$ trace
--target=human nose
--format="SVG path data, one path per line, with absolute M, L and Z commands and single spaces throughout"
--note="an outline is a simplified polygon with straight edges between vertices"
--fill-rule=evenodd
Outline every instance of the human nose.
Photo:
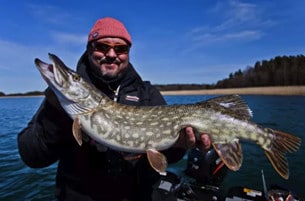
M 111 57 L 117 57 L 117 55 L 114 49 L 112 48 L 111 48 L 107 51 L 106 56 Z

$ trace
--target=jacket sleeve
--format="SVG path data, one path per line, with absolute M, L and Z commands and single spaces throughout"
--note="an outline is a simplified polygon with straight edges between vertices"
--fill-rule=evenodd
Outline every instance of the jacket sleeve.
M 17 142 L 18 140 L 18 147 L 21 158 L 29 167 L 36 168 L 45 167 L 57 161 L 59 157 L 60 151 L 64 144 L 68 141 L 70 137 L 67 133 L 71 133 L 71 121 L 64 111 L 61 107 L 56 107 L 52 104 L 45 98 L 42 103 L 40 107 L 36 113 L 28 124 L 18 135 Z M 66 129 L 70 126 L 69 130 Z

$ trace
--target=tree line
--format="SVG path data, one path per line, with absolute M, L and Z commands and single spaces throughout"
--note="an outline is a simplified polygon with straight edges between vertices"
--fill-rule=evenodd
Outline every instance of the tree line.
M 17 93 L 5 94 L 5 93 L 0 91 L 0 97 L 3 96 L 37 96 L 44 95 L 44 92 L 38 91 L 32 91 L 24 93 Z
M 273 86 L 280 86 L 305 85 L 305 59 L 304 55 L 298 55 L 296 56 L 278 56 L 269 60 L 270 61 L 264 60 L 260 62 L 256 62 L 254 66 L 249 66 L 244 70 L 239 70 L 235 72 L 230 74 L 228 78 L 218 81 L 214 88 L 225 88 L 248 87 Z
M 175 84 L 155 85 L 160 91 L 179 90 L 191 90 L 206 89 L 229 88 L 254 87 L 269 86 L 284 86 L 301 85 L 305 85 L 305 55 L 298 55 L 296 56 L 277 56 L 273 58 L 268 61 L 266 60 L 258 61 L 252 66 L 248 66 L 243 70 L 240 69 L 237 71 L 229 74 L 228 78 L 220 80 L 215 84 Z M 36 91 L 24 93 L 9 94 L 7 95 L 0 91 L 0 96 L 11 96 L 34 95 L 43 95 L 43 92 Z
M 252 66 L 248 66 L 243 70 L 240 69 L 235 72 L 229 74 L 228 78 L 220 80 L 215 84 L 196 84 L 182 85 L 178 84 L 166 85 L 156 85 L 158 89 L 162 91 L 171 90 L 187 90 L 206 89 L 229 88 L 259 87 L 270 86 L 294 86 L 305 85 L 305 55 L 298 55 L 296 56 L 278 56 L 269 60 L 258 61 Z

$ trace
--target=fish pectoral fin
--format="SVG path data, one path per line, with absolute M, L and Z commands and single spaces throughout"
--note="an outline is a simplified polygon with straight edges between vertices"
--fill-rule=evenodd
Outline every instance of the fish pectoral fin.
M 214 143 L 213 146 L 219 156 L 225 164 L 230 170 L 237 171 L 241 167 L 242 161 L 242 148 L 240 142 L 239 144 L 239 140 L 233 140 L 232 142 L 226 143 Z
M 80 121 L 78 117 L 76 117 L 73 122 L 72 128 L 72 132 L 75 139 L 80 146 L 81 146 L 83 141 L 81 140 L 83 140 L 82 135 L 82 133 Z
M 166 175 L 167 161 L 166 157 L 160 152 L 154 149 L 149 149 L 147 150 L 146 151 L 148 160 L 152 168 L 156 171 L 161 175 Z

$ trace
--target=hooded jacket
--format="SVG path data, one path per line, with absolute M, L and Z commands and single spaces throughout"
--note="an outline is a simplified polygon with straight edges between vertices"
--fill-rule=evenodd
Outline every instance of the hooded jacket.
M 46 96 L 37 112 L 28 124 L 18 135 L 18 142 L 19 152 L 22 159 L 27 165 L 33 168 L 40 168 L 48 166 L 58 161 L 58 165 L 56 179 L 56 195 L 59 200 L 80 200 L 84 201 L 99 200 L 106 200 L 110 201 L 123 200 L 151 200 L 152 185 L 158 180 L 159 176 L 150 166 L 145 155 L 139 159 L 132 162 L 124 160 L 121 153 L 110 149 L 104 150 L 100 150 L 95 143 L 85 143 L 81 146 L 78 145 L 72 135 L 72 121 L 62 108 L 52 91 L 48 88 L 45 93 Z M 164 105 L 166 103 L 159 91 L 148 82 L 144 82 L 130 63 L 125 73 L 115 80 L 104 80 L 94 75 L 90 69 L 86 51 L 78 63 L 77 72 L 87 80 L 92 83 L 106 95 L 122 104 L 143 106 Z M 171 163 L 180 159 L 183 155 L 184 151 L 172 148 L 163 152 Z

